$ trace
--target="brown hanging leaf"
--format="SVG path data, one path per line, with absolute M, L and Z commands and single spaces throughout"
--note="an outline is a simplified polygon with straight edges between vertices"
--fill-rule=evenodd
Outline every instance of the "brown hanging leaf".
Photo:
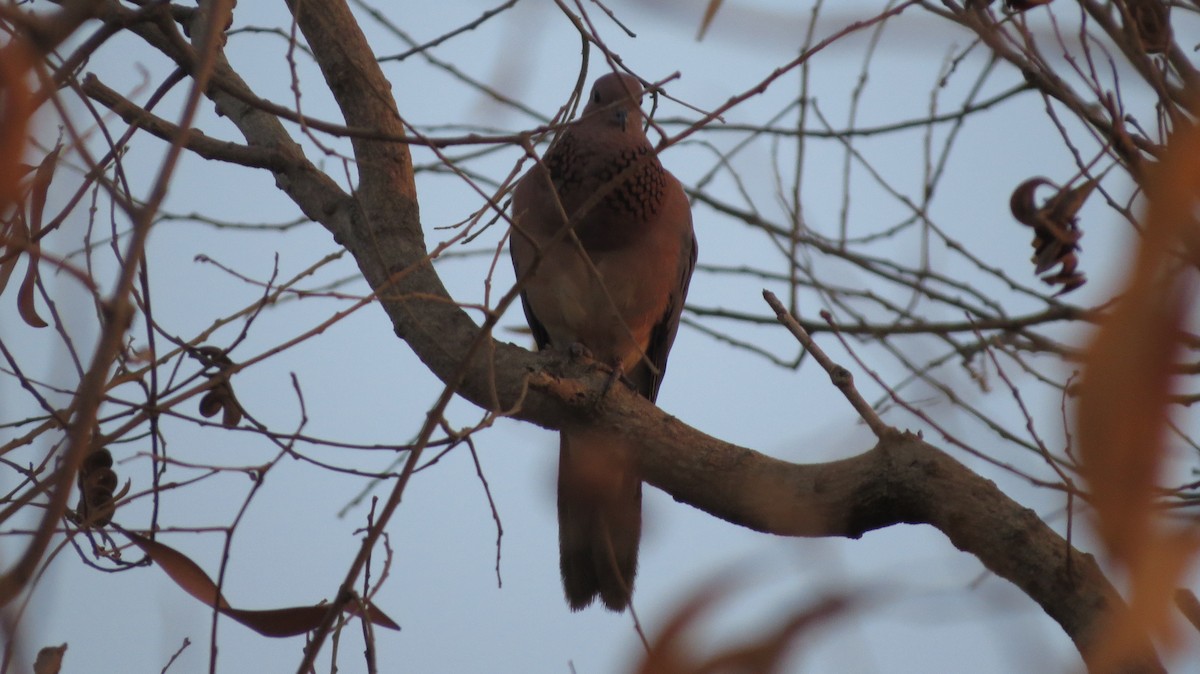
M 267 637 L 280 638 L 300 635 L 315 629 L 321 624 L 328 610 L 328 605 L 320 605 L 263 610 L 246 610 L 230 608 L 221 612 L 242 624 Z M 374 605 L 367 603 L 368 620 L 374 625 L 399 631 L 400 627 Z M 345 611 L 358 617 L 359 613 L 357 605 L 351 604 L 346 607 Z
M 1146 190 L 1148 210 L 1144 218 L 1141 241 L 1125 289 L 1085 353 L 1077 418 L 1083 474 L 1090 486 L 1099 535 L 1116 562 L 1127 572 L 1131 591 L 1130 607 L 1100 640 L 1096 661 L 1109 668 L 1137 657 L 1146 646 L 1142 636 L 1150 632 L 1169 645 L 1172 641 L 1172 598 L 1181 576 L 1200 546 L 1200 540 L 1192 530 L 1170 528 L 1157 501 L 1160 472 L 1166 456 L 1172 383 L 1183 342 L 1183 328 L 1194 305 L 1194 279 L 1177 255 L 1200 226 L 1200 162 L 1200 132 L 1192 126 L 1172 133 L 1160 162 L 1147 167 Z
M 35 328 L 42 328 L 48 325 L 37 312 L 35 302 L 36 284 L 38 280 L 40 258 L 38 241 L 48 190 L 56 168 L 61 146 L 56 146 L 43 160 L 34 174 L 28 197 L 28 208 L 27 227 L 20 225 L 14 227 L 14 240 L 10 248 L 9 254 L 18 253 L 24 247 L 27 263 L 26 272 L 18 293 L 17 306 L 19 314 L 25 323 Z M 0 289 L 11 273 L 11 267 L 6 270 L 0 270 Z M 15 264 L 15 257 L 9 262 Z M 19 216 L 14 222 L 20 222 Z
M 77 522 L 83 527 L 101 527 L 109 524 L 115 512 L 116 502 L 128 492 L 130 487 L 128 482 L 120 493 L 115 493 L 118 485 L 117 474 L 112 470 L 113 460 L 111 454 L 106 448 L 102 447 L 91 452 L 85 457 L 77 477 L 77 483 L 80 493 L 80 499 L 76 509 Z
M 244 414 L 241 407 L 233 393 L 231 388 L 229 388 L 229 398 L 223 403 L 222 427 L 229 429 L 236 428 L 242 420 Z
M 1056 187 L 1049 179 L 1036 177 L 1022 182 L 1013 192 L 1010 198 L 1010 210 L 1017 221 L 1034 229 L 1033 245 L 1035 252 L 1031 260 L 1035 266 L 1035 273 L 1042 274 L 1061 264 L 1059 272 L 1040 277 L 1046 284 L 1063 286 L 1056 294 L 1061 295 L 1082 286 L 1086 281 L 1084 273 L 1077 271 L 1079 247 L 1078 243 L 1082 235 L 1078 227 L 1076 215 L 1097 184 L 1095 180 L 1089 180 L 1074 188 L 1060 188 L 1039 207 L 1035 201 L 1035 192 L 1042 186 Z
M 214 416 L 219 412 L 223 412 L 222 425 L 226 428 L 236 428 L 243 418 L 244 412 L 237 399 L 229 379 L 235 364 L 228 356 L 225 351 L 217 347 L 205 345 L 194 349 L 191 355 L 201 361 L 205 368 L 215 368 L 217 373 L 203 373 L 211 379 L 219 379 L 201 399 L 199 405 L 199 413 L 206 418 Z
M 68 647 L 68 643 L 64 643 L 59 646 L 50 646 L 40 649 L 36 657 L 33 667 L 34 674 L 59 674 L 62 664 L 63 658 Z
M 222 426 L 226 428 L 236 428 L 241 421 L 244 413 L 228 381 L 217 382 L 202 398 L 199 405 L 199 411 L 201 415 L 207 418 L 214 416 L 219 412 L 223 412 L 222 419 Z
M 41 230 L 44 210 L 48 193 L 49 187 L 53 179 L 61 149 L 61 143 L 48 153 L 37 168 L 32 181 L 29 197 L 29 223 L 31 238 L 36 239 Z
M 35 294 L 38 271 L 38 256 L 30 253 L 25 275 L 18 293 L 17 302 L 18 312 L 24 322 L 33 328 L 43 328 L 49 325 L 38 315 L 35 304 Z
M 201 399 L 199 406 L 199 412 L 203 417 L 210 418 L 222 410 L 223 404 L 221 392 L 214 390 L 209 390 Z
M 251 610 L 237 609 L 230 606 L 210 577 L 192 560 L 171 547 L 131 532 L 122 530 L 125 535 L 140 548 L 182 588 L 188 593 L 216 610 L 264 636 L 273 637 L 296 636 L 315 629 L 319 626 L 328 610 L 327 606 L 321 605 L 265 610 Z M 366 617 L 373 625 L 390 629 L 401 629 L 396 623 L 369 601 L 365 601 Z M 352 601 L 345 606 L 345 612 L 362 618 L 359 604 Z

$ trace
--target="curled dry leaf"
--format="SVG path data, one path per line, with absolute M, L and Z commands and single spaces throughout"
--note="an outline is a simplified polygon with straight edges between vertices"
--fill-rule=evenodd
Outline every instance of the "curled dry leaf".
M 223 412 L 222 419 L 222 425 L 226 428 L 236 428 L 243 418 L 243 412 L 230 384 L 227 380 L 217 382 L 201 399 L 199 407 L 200 414 L 207 418 L 214 416 L 219 412 Z
M 243 418 L 244 413 L 229 381 L 234 364 L 225 351 L 217 347 L 205 345 L 193 350 L 192 355 L 203 363 L 206 369 L 216 369 L 215 373 L 204 372 L 205 376 L 215 381 L 209 390 L 201 399 L 199 405 L 199 413 L 206 418 L 210 418 L 222 411 L 222 425 L 226 428 L 236 428 Z
M 109 525 L 115 512 L 116 502 L 130 490 L 128 482 L 120 493 L 115 493 L 119 482 L 116 473 L 112 470 L 113 460 L 110 452 L 105 448 L 99 448 L 89 453 L 83 461 L 77 479 L 77 483 L 80 493 L 80 499 L 76 509 L 79 525 L 85 527 L 99 527 Z
M 1061 295 L 1082 286 L 1086 281 L 1085 275 L 1077 270 L 1079 245 L 1082 233 L 1079 229 L 1076 215 L 1097 184 L 1096 180 L 1089 180 L 1074 188 L 1058 188 L 1047 178 L 1035 177 L 1020 184 L 1014 191 L 1010 199 L 1010 210 L 1017 221 L 1034 229 L 1033 245 L 1035 252 L 1031 260 L 1035 266 L 1035 273 L 1042 274 L 1061 264 L 1059 272 L 1040 277 L 1048 284 L 1062 286 L 1057 294 Z M 1042 186 L 1056 187 L 1057 191 L 1039 207 L 1034 194 Z
M 1099 534 L 1112 557 L 1127 572 L 1131 596 L 1130 607 L 1098 642 L 1100 650 L 1095 660 L 1110 667 L 1138 655 L 1141 634 L 1152 633 L 1168 646 L 1172 643 L 1171 620 L 1174 591 L 1200 543 L 1195 531 L 1170 526 L 1158 501 L 1160 472 L 1166 458 L 1172 385 L 1183 342 L 1183 328 L 1194 305 L 1195 269 L 1181 262 L 1178 253 L 1200 225 L 1200 163 L 1200 130 L 1190 128 L 1172 133 L 1160 163 L 1148 167 L 1145 185 L 1148 208 L 1143 224 L 1141 241 L 1125 289 L 1085 353 L 1077 419 L 1082 469 L 1092 493 Z
M 328 611 L 328 606 L 323 604 L 267 610 L 245 610 L 232 607 L 223 596 L 214 582 L 198 565 L 189 558 L 171 547 L 128 531 L 121 531 L 185 591 L 216 610 L 264 636 L 273 637 L 296 636 L 317 628 Z M 366 617 L 373 625 L 396 630 L 401 627 L 370 602 L 365 600 L 361 602 L 348 602 L 343 611 L 352 615 L 362 617 L 360 605 L 365 607 Z

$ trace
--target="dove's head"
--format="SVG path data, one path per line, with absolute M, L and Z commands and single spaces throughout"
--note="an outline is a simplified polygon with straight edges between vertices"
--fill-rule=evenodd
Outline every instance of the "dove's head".
M 639 80 L 631 75 L 620 73 L 611 73 L 598 78 L 595 82 L 583 113 L 583 118 L 592 118 L 624 130 L 636 129 L 640 134 L 642 125 L 642 114 L 640 105 L 643 88 Z

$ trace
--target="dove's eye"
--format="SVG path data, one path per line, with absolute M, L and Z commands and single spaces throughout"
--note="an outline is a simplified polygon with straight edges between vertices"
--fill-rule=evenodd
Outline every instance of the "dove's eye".
M 592 96 L 593 102 L 597 104 L 601 102 L 601 97 L 598 91 L 594 92 L 593 92 Z

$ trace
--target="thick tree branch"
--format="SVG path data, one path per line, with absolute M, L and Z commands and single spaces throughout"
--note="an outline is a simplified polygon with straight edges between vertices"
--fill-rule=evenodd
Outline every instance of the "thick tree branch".
M 866 532 L 898 524 L 929 524 L 945 534 L 956 547 L 975 556 L 992 572 L 1018 586 L 1060 624 L 1088 663 L 1109 618 L 1126 607 L 1091 555 L 1078 552 L 1031 511 L 1008 497 L 991 482 L 913 434 L 894 432 L 884 436 L 874 448 L 850 459 L 810 465 L 788 463 L 705 435 L 617 386 L 595 408 L 595 421 L 638 442 L 644 479 L 679 500 L 739 526 L 777 535 L 813 537 L 840 536 L 856 539 Z M 557 379 L 545 374 L 535 379 L 535 386 L 570 401 L 594 401 L 604 383 L 602 373 L 580 380 Z M 1143 661 L 1127 663 L 1120 671 L 1139 672 L 1164 671 L 1151 655 Z

